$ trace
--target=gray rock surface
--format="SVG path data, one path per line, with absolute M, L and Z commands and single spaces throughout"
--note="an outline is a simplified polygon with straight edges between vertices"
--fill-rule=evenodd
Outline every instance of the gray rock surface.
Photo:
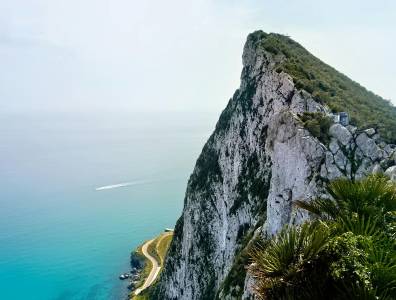
M 350 131 L 345 127 L 338 123 L 331 126 L 329 131 L 330 135 L 338 140 L 342 145 L 346 146 L 351 141 L 352 137 L 352 135 Z
M 393 167 L 389 167 L 385 172 L 385 175 L 389 176 L 392 181 L 396 181 L 396 166 L 391 166 Z
M 308 219 L 308 215 L 292 206 L 294 201 L 302 199 L 311 199 L 325 194 L 326 182 L 339 177 L 356 178 L 381 171 L 380 163 L 386 165 L 394 158 L 394 152 L 382 150 L 376 140 L 352 126 L 332 125 L 330 129 L 331 139 L 327 147 L 304 128 L 298 115 L 304 112 L 327 112 L 326 108 L 314 101 L 309 93 L 296 89 L 289 75 L 275 70 L 278 58 L 258 47 L 254 40 L 248 39 L 244 48 L 242 73 L 240 86 L 221 115 L 214 132 L 204 147 L 188 183 L 183 212 L 175 227 L 175 233 L 160 280 L 155 289 L 156 298 L 165 300 L 226 299 L 252 299 L 251 287 L 253 283 L 251 277 L 244 278 L 245 267 L 239 265 L 236 258 L 256 235 L 269 236 L 275 234 L 286 224 L 298 224 Z M 396 166 L 385 170 L 392 178 L 396 178 Z M 238 274 L 243 280 L 235 278 L 233 274 Z
M 364 132 L 370 137 L 372 137 L 376 132 L 377 131 L 373 128 L 368 128 L 370 129 L 366 129 Z
M 378 163 L 373 166 L 372 174 L 382 174 L 383 172 L 383 170 L 381 166 L 380 167 L 380 163 L 379 165 Z
M 369 137 L 366 133 L 362 133 L 357 136 L 356 140 L 356 144 L 366 157 L 368 157 L 373 161 L 375 161 L 382 158 L 383 156 L 383 152 L 377 144 L 375 140 L 370 138 Z

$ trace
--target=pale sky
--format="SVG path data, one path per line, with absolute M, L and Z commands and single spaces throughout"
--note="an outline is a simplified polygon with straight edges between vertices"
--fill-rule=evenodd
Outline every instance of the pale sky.
M 54 110 L 69 111 L 102 110 L 147 111 L 187 110 L 220 112 L 239 85 L 242 50 L 247 34 L 259 28 L 266 32 L 276 32 L 289 35 L 317 56 L 372 91 L 396 103 L 396 1 L 342 0 L 325 1 L 295 0 L 252 1 L 220 0 L 216 1 L 202 0 L 140 0 L 0 0 L 0 111 L 26 111 Z

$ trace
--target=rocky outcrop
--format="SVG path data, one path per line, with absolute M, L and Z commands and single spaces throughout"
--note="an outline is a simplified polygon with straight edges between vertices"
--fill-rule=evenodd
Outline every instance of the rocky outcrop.
M 396 166 L 391 166 L 393 167 L 389 167 L 385 172 L 385 175 L 389 176 L 392 181 L 396 181 Z
M 204 147 L 188 183 L 182 215 L 177 223 L 174 236 L 160 280 L 153 293 L 155 299 L 247 299 L 252 298 L 249 288 L 253 282 L 245 274 L 243 251 L 257 235 L 269 236 L 275 234 L 286 224 L 297 224 L 307 219 L 308 215 L 293 207 L 294 200 L 309 199 L 325 194 L 325 186 L 328 181 L 338 177 L 359 178 L 371 172 L 396 172 L 388 169 L 394 162 L 394 147 L 381 143 L 373 130 L 362 131 L 352 126 L 345 127 L 339 124 L 332 125 L 329 130 L 330 140 L 328 144 L 322 143 L 305 128 L 299 116 L 305 112 L 327 113 L 328 109 L 313 98 L 311 94 L 297 88 L 288 74 L 278 71 L 277 66 L 283 57 L 269 52 L 260 47 L 260 40 L 267 38 L 264 33 L 258 32 L 249 36 L 244 48 L 241 84 L 221 115 L 214 132 Z
M 136 269 L 140 270 L 143 269 L 145 262 L 145 257 L 144 257 L 136 251 L 135 251 L 131 253 L 130 260 L 130 265 L 132 269 Z

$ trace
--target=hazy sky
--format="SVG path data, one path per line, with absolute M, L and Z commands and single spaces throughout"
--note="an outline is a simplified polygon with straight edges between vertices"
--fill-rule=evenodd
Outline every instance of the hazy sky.
M 156 0 L 107 0 L 0 0 L 0 110 L 132 110 L 136 111 L 159 110 L 182 110 L 221 111 L 239 84 L 242 48 L 248 33 L 257 29 L 288 34 L 320 58 L 376 93 L 396 103 L 396 1 L 348 0 L 317 1 L 299 0 L 248 1 L 220 0 L 216 1 L 202 0 Z

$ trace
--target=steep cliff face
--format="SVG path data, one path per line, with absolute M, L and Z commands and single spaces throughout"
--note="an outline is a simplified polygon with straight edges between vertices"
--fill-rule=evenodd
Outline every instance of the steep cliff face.
M 176 225 L 174 238 L 160 280 L 153 293 L 155 299 L 252 299 L 249 289 L 250 280 L 246 279 L 244 250 L 257 235 L 273 235 L 286 224 L 297 224 L 309 217 L 293 208 L 293 201 L 300 199 L 309 199 L 325 193 L 324 187 L 327 181 L 342 176 L 357 178 L 372 172 L 380 172 L 393 165 L 394 147 L 380 142 L 375 130 L 362 131 L 352 126 L 345 127 L 334 123 L 329 130 L 330 140 L 321 141 L 306 129 L 301 117 L 306 112 L 329 114 L 328 108 L 314 99 L 310 93 L 297 88 L 289 75 L 278 68 L 285 56 L 272 53 L 260 45 L 269 35 L 257 31 L 248 37 L 243 54 L 243 67 L 240 86 L 221 115 L 214 132 L 204 147 L 188 183 L 182 215 Z

